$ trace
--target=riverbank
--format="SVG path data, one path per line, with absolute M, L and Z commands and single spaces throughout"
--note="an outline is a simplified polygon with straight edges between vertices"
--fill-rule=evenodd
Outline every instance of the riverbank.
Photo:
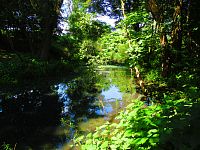
M 0 82 L 0 92 L 4 93 L 5 92 L 11 92 L 17 90 L 15 89 L 21 90 L 34 87 L 47 87 L 51 85 L 56 83 L 58 81 L 62 80 L 63 77 L 64 79 L 67 73 L 69 79 L 70 81 L 70 76 L 74 76 L 78 71 L 78 64 L 69 62 L 70 61 L 60 59 L 58 60 L 52 60 L 46 61 L 40 60 L 40 59 L 29 54 L 21 53 L 20 52 L 20 57 L 21 59 L 14 53 L 9 52 L 1 50 L 0 53 L 0 77 L 1 75 Z
M 140 98 L 129 96 L 136 90 L 133 86 L 134 81 L 129 69 L 122 67 L 109 66 L 93 70 L 91 75 L 84 72 L 80 66 L 78 69 L 68 62 L 63 60 L 45 62 L 35 58 L 23 56 L 27 61 L 23 62 L 15 55 L 11 54 L 7 56 L 4 53 L 5 59 L 1 57 L 2 76 L 1 81 L 1 90 L 9 91 L 18 90 L 29 87 L 39 87 L 43 88 L 44 86 L 53 87 L 55 91 L 60 89 L 55 88 L 55 83 L 62 83 L 56 86 L 61 85 L 62 93 L 68 95 L 71 101 L 67 97 L 60 108 L 58 101 L 53 101 L 57 104 L 56 111 L 54 105 L 52 108 L 52 101 L 48 101 L 49 98 L 40 100 L 29 100 L 33 96 L 26 95 L 27 102 L 31 101 L 32 110 L 49 110 L 50 107 L 56 114 L 54 118 L 56 121 L 55 127 L 59 122 L 62 127 L 61 133 L 65 140 L 60 143 L 62 148 L 68 136 L 68 141 L 73 138 L 72 149 L 77 146 L 83 149 L 158 149 L 162 150 L 185 149 L 200 149 L 199 141 L 200 129 L 198 125 L 200 122 L 199 116 L 200 112 L 200 106 L 199 99 L 200 95 L 199 88 L 197 83 L 198 75 L 196 71 L 190 72 L 185 71 L 180 73 L 175 76 L 172 74 L 169 78 L 158 80 L 156 73 L 152 73 L 143 76 L 146 80 L 148 93 L 155 102 L 152 106 L 145 105 Z M 33 115 L 34 119 L 26 120 L 27 116 L 24 117 L 23 109 L 20 108 L 26 106 L 31 107 L 29 103 L 21 104 L 19 108 L 21 120 L 18 119 L 19 115 L 15 116 L 16 112 L 8 115 L 12 117 L 11 121 L 3 118 L 6 127 L 13 121 L 25 125 L 26 127 L 21 130 L 18 126 L 13 125 L 13 129 L 17 129 L 15 133 L 21 139 L 19 132 L 23 131 L 24 135 L 29 138 L 29 133 L 24 130 L 31 130 L 26 125 L 31 122 L 38 122 L 36 117 Z M 114 102 L 109 98 L 103 101 L 102 96 L 97 96 L 97 94 L 112 89 L 112 94 L 116 95 L 116 87 L 122 92 L 129 93 L 127 97 L 123 97 L 123 101 L 130 100 L 127 104 L 122 107 L 121 103 L 121 99 Z M 52 114 L 49 115 L 39 111 L 36 116 L 43 116 L 39 119 L 45 120 L 44 124 L 51 118 Z M 120 112 L 118 115 L 110 113 L 106 121 L 103 117 L 105 112 L 113 109 Z M 87 130 L 92 133 L 81 135 L 78 134 L 74 137 L 69 137 L 69 133 L 75 135 L 75 129 L 79 129 L 81 133 Z M 36 137 L 40 136 L 40 139 L 44 139 L 44 143 L 39 143 L 39 146 L 44 146 L 48 139 L 38 133 Z M 45 130 L 52 127 L 44 126 L 42 121 L 35 131 L 40 131 L 40 125 Z M 110 67 L 113 72 L 111 74 L 106 70 Z M 66 113 L 68 116 L 60 117 L 61 113 Z M 30 146 L 34 146 L 31 140 L 28 139 Z M 93 75 L 98 71 L 102 72 L 97 76 Z M 95 99 L 98 103 L 92 105 Z M 77 75 L 84 75 L 85 79 Z M 46 104 L 41 107 L 40 102 Z M 57 147 L 56 143 L 50 146 Z M 127 71 L 119 71 L 124 68 Z M 116 78 L 109 79 L 108 76 Z M 66 78 L 62 82 L 62 77 Z M 96 117 L 99 112 L 100 117 Z M 11 131 L 9 135 L 14 135 Z M 15 143 L 11 144 L 13 148 Z M 35 81 L 39 81 L 36 85 Z M 85 117 L 87 113 L 89 117 Z M 2 122 L 2 129 L 4 129 Z M 97 126 L 101 127 L 95 128 Z
M 101 126 L 97 128 L 94 133 L 90 133 L 84 136 L 77 136 L 72 144 L 72 149 L 76 149 L 76 146 L 80 147 L 80 149 L 86 150 L 93 149 L 97 150 L 104 149 L 135 149 L 139 150 L 148 149 L 171 150 L 178 149 L 195 150 L 200 148 L 199 139 L 200 141 L 200 128 L 198 125 L 200 121 L 199 115 L 200 113 L 200 92 L 197 84 L 194 80 L 198 78 L 195 73 L 193 76 L 192 73 L 184 72 L 175 77 L 171 76 L 170 78 L 160 81 L 160 83 L 153 80 L 149 80 L 147 87 L 149 93 L 147 93 L 154 102 L 153 105 L 146 105 L 142 102 L 140 98 L 136 99 L 133 98 L 131 103 L 115 117 L 119 121 L 116 123 L 108 122 Z
M 71 140 L 78 133 L 86 134 L 107 121 L 115 122 L 115 117 L 117 113 L 130 103 L 129 95 L 134 95 L 135 91 L 134 85 L 132 85 L 132 79 L 128 68 L 106 67 L 100 70 L 96 69 L 95 70 L 89 69 L 81 72 L 81 74 L 75 76 L 70 81 L 67 73 L 65 77 L 67 80 L 60 81 L 55 84 L 51 85 L 49 91 L 45 91 L 45 92 L 33 89 L 20 92 L 2 99 L 0 105 L 0 118 L 2 123 L 0 132 L 1 136 L 0 140 L 3 145 L 3 142 L 10 144 L 12 148 L 17 143 L 17 147 L 23 149 L 26 147 L 31 147 L 36 149 L 49 148 L 53 149 L 60 148 Z M 13 138 L 7 137 L 7 135 L 13 135 Z M 49 138 L 45 138 L 47 134 Z M 33 133 L 29 131 L 34 131 L 34 135 Z M 39 141 L 35 139 L 40 139 Z

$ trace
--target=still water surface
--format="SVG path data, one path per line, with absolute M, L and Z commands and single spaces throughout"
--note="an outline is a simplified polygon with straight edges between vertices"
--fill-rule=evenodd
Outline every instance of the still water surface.
M 64 149 L 77 132 L 83 134 L 94 131 L 95 127 L 101 125 L 107 121 L 111 121 L 114 117 L 128 102 L 124 96 L 128 94 L 132 94 L 135 92 L 132 78 L 128 69 L 121 67 L 103 67 L 95 70 L 91 70 L 83 71 L 81 75 L 69 81 L 63 81 L 55 85 L 53 85 L 47 90 L 40 90 L 34 89 L 21 92 L 12 96 L 0 97 L 0 144 L 4 143 L 9 143 L 16 146 L 16 149 L 38 149 L 36 150 L 45 149 Z

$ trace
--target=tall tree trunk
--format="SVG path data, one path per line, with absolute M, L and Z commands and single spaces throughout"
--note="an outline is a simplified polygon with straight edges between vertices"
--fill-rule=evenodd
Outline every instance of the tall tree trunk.
M 149 10 L 151 13 L 158 26 L 158 29 L 160 33 L 160 43 L 162 50 L 162 59 L 161 57 L 162 65 L 162 71 L 161 75 L 164 77 L 168 76 L 168 75 L 171 71 L 171 61 L 170 52 L 171 54 L 168 44 L 168 42 L 165 30 L 163 29 L 161 25 L 164 21 L 163 15 L 162 14 L 161 9 L 158 4 L 156 0 L 148 0 L 148 6 Z
M 163 30 L 160 37 L 160 41 L 162 50 L 162 59 L 161 57 L 162 63 L 162 71 L 161 75 L 164 77 L 167 77 L 169 74 L 171 70 L 171 56 L 168 44 L 168 42 L 166 34 Z
M 30 0 L 31 2 L 31 4 L 35 10 L 41 18 L 41 36 L 40 51 L 39 56 L 43 59 L 48 59 L 49 55 L 49 51 L 53 34 L 54 30 L 55 29 L 57 28 L 58 18 L 63 1 L 64 0 L 48 0 L 44 1 Z
M 48 37 L 46 36 L 43 40 L 42 46 L 40 51 L 41 53 L 40 54 L 40 58 L 44 59 L 45 60 L 49 58 L 49 52 L 51 41 L 50 37 Z
M 7 32 L 7 36 L 10 47 L 11 51 L 15 53 L 21 62 L 23 62 L 23 60 L 20 54 L 15 50 L 13 42 L 12 37 L 9 32 L 8 34 Z
M 40 58 L 44 59 L 48 59 L 49 57 L 49 53 L 51 52 L 49 52 L 51 44 L 52 36 L 53 32 L 53 28 L 51 26 L 51 19 L 50 21 L 46 20 L 45 21 L 43 30 L 42 37 L 40 54 Z
M 176 50 L 175 61 L 176 66 L 176 70 L 179 70 L 180 66 L 180 63 L 182 59 L 182 32 L 183 28 L 182 30 L 183 22 L 183 11 L 182 13 L 183 5 L 183 0 L 177 0 L 175 6 L 176 6 L 175 9 L 173 16 L 173 24 L 171 38 L 172 36 L 172 42 L 171 44 L 172 48 Z

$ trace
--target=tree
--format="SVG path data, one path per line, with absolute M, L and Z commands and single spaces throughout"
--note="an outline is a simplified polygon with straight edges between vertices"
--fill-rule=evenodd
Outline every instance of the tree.
M 13 37 L 13 44 L 15 49 L 19 50 L 21 45 L 27 45 L 29 50 L 32 50 L 33 53 L 37 53 L 40 57 L 44 59 L 48 58 L 49 52 L 50 47 L 53 34 L 55 34 L 59 19 L 60 15 L 61 7 L 63 0 L 54 0 L 42 1 L 32 0 L 28 1 L 24 0 L 10 1 L 1 0 L 2 6 L 1 4 L 1 9 L 0 18 L 2 23 L 0 26 L 1 36 L 5 38 L 6 37 Z M 24 42 L 19 43 L 18 40 L 19 39 Z M 38 51 L 39 48 L 39 53 Z
M 40 44 L 40 57 L 44 59 L 47 59 L 49 55 L 49 50 L 51 43 L 52 37 L 58 25 L 58 21 L 60 13 L 63 0 L 50 0 L 43 2 L 45 1 L 30 0 L 32 7 L 36 13 L 37 16 L 40 21 L 39 23 L 40 27 L 40 35 L 41 40 L 39 46 Z

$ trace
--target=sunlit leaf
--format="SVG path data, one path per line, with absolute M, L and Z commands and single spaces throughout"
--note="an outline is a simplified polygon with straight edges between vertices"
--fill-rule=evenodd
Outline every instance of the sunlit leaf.
M 139 145 L 143 144 L 149 139 L 147 138 L 143 137 L 145 138 L 137 138 L 134 142 L 134 144 Z
M 108 143 L 108 141 L 104 141 L 101 146 L 102 149 L 106 149 L 108 146 L 109 141 Z

